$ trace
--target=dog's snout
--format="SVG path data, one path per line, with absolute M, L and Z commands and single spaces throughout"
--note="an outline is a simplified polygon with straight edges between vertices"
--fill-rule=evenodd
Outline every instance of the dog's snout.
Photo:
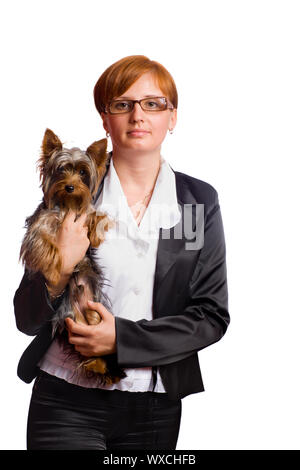
M 74 191 L 74 186 L 72 185 L 65 185 L 65 187 L 66 191 L 70 193 Z

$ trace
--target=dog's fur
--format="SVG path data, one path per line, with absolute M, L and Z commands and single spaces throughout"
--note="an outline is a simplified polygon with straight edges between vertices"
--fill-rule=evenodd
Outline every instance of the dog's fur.
M 70 345 L 66 340 L 65 318 L 70 317 L 77 322 L 85 324 L 97 324 L 102 320 L 97 312 L 87 308 L 87 299 L 102 303 L 110 311 L 110 302 L 103 292 L 104 276 L 95 259 L 95 249 L 105 240 L 105 232 L 111 227 L 113 222 L 104 214 L 96 212 L 92 204 L 92 199 L 105 173 L 107 158 L 107 138 L 97 141 L 90 145 L 87 150 L 83 151 L 76 147 L 70 149 L 64 148 L 60 140 L 50 129 L 46 129 L 43 140 L 41 155 L 37 163 L 40 173 L 41 186 L 44 194 L 43 200 L 32 215 L 26 219 L 25 225 L 26 231 L 20 251 L 20 259 L 30 273 L 42 272 L 48 284 L 55 286 L 59 282 L 62 265 L 62 261 L 56 241 L 61 225 L 69 211 L 73 210 L 76 214 L 76 221 L 83 213 L 87 213 L 86 223 L 90 245 L 84 258 L 77 264 L 67 286 L 60 303 L 52 320 L 52 330 L 53 338 L 56 332 L 70 353 Z M 98 375 L 102 384 L 110 384 L 118 382 L 121 378 L 126 377 L 125 372 L 118 366 L 114 355 L 108 355 L 101 358 L 88 358 L 80 356 L 72 346 L 72 350 L 79 360 L 79 367 L 89 375 Z

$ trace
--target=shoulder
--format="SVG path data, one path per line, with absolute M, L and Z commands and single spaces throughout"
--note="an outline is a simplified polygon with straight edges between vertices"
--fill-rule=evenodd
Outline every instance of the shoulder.
M 219 205 L 218 197 L 218 193 L 216 189 L 209 183 L 186 174 L 173 170 L 175 174 L 176 184 L 178 199 L 187 204 L 189 203 L 194 204 L 192 203 L 204 204 L 210 208 L 214 207 Z

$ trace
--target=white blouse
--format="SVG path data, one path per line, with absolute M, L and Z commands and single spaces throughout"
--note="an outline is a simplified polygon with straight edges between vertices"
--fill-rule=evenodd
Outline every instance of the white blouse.
M 108 172 L 104 180 L 103 188 L 95 205 L 97 211 L 106 213 L 116 223 L 105 234 L 105 240 L 97 250 L 97 260 L 108 282 L 103 289 L 108 296 L 112 306 L 111 311 L 114 315 L 135 321 L 142 319 L 153 320 L 152 303 L 153 289 L 159 234 L 159 227 L 171 228 L 180 221 L 181 213 L 178 207 L 176 190 L 175 175 L 166 160 L 161 156 L 159 172 L 148 207 L 144 207 L 141 201 L 130 208 L 115 169 L 112 156 Z M 101 385 L 96 378 L 87 378 L 84 373 L 74 372 L 76 367 L 75 361 L 66 358 L 56 338 L 38 364 L 42 370 L 67 381 L 84 387 L 99 388 L 110 390 L 116 389 L 124 391 L 152 391 L 152 367 L 124 368 L 127 376 L 114 385 Z M 166 393 L 158 370 L 155 392 Z

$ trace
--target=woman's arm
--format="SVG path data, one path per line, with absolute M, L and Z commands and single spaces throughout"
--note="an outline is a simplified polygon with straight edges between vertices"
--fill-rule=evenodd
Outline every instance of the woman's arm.
M 61 278 L 59 282 L 56 286 L 51 286 L 41 272 L 38 272 L 30 275 L 27 269 L 15 294 L 13 302 L 15 311 L 16 323 L 19 330 L 28 335 L 36 335 L 44 324 L 51 319 L 61 300 L 60 298 L 52 299 L 49 294 L 56 296 L 64 289 L 76 265 L 85 255 L 90 243 L 87 234 L 88 228 L 84 225 L 86 220 L 86 214 L 82 214 L 75 222 L 76 213 L 71 210 L 66 217 L 57 235 L 57 243 L 62 259 L 62 267 Z M 46 286 L 46 282 L 49 288 L 49 292 Z
M 226 252 L 222 218 L 218 202 L 207 217 L 205 232 L 204 245 L 200 252 L 199 258 L 190 283 L 189 303 L 181 314 L 177 315 L 166 316 L 148 321 L 144 319 L 136 322 L 119 317 L 115 317 L 117 354 L 118 364 L 124 367 L 143 367 L 168 364 L 188 357 L 194 353 L 218 341 L 225 333 L 229 324 L 227 280 L 226 265 Z
M 36 335 L 45 322 L 50 320 L 58 307 L 62 298 L 52 299 L 45 284 L 46 280 L 42 273 L 39 272 L 31 275 L 26 268 L 19 287 L 16 292 L 13 300 L 17 327 L 19 330 L 28 335 Z

